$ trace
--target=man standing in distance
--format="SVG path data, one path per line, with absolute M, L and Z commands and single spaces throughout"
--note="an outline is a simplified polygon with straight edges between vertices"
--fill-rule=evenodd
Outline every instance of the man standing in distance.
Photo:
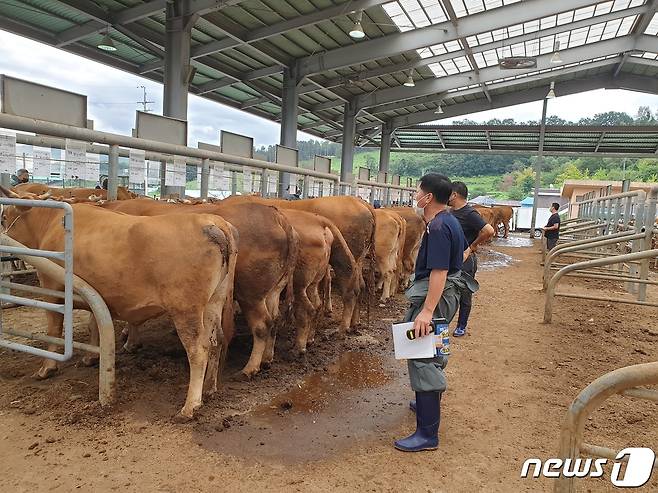
M 558 212 L 559 207 L 559 203 L 553 202 L 550 209 L 551 215 L 546 225 L 543 229 L 546 240 L 547 251 L 552 250 L 556 245 L 558 241 L 559 237 L 560 222 L 561 222 Z
M 468 189 L 464 182 L 453 182 L 452 192 L 449 204 L 452 209 L 452 213 L 460 223 L 470 250 L 470 255 L 464 261 L 462 270 L 474 279 L 477 271 L 477 262 L 476 253 L 479 246 L 492 238 L 495 232 L 492 226 L 485 222 L 478 212 L 467 203 Z M 453 333 L 455 337 L 465 336 L 472 305 L 472 294 L 468 291 L 462 293 L 457 326 Z

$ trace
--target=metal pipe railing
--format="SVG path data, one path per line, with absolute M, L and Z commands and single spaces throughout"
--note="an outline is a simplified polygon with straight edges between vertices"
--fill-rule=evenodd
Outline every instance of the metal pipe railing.
M 115 338 L 113 322 L 109 311 L 104 301 L 92 286 L 82 279 L 73 274 L 72 279 L 73 290 L 82 298 L 93 315 L 97 325 L 100 339 L 98 348 L 99 354 L 99 401 L 102 406 L 110 405 L 114 400 L 115 394 Z M 17 254 L 19 258 L 33 266 L 46 277 L 63 282 L 65 277 L 65 269 L 50 260 L 26 254 Z M 5 234 L 0 234 L 0 244 L 20 248 L 25 246 Z M 55 338 L 61 342 L 61 338 Z M 42 337 L 38 334 L 34 335 Z
M 71 126 L 0 113 L 0 128 L 5 128 L 65 139 L 72 139 L 109 146 L 117 146 L 118 155 L 127 155 L 125 150 L 121 151 L 121 147 L 131 149 L 139 149 L 152 153 L 159 153 L 161 157 L 169 159 L 173 156 L 182 156 L 190 160 L 190 164 L 201 166 L 204 159 L 210 160 L 210 166 L 214 166 L 213 162 L 220 163 L 225 163 L 256 168 L 264 170 L 272 170 L 316 177 L 334 182 L 337 189 L 340 185 L 340 176 L 299 167 L 284 165 L 203 149 L 197 149 L 185 146 L 143 139 L 134 137 Z M 381 188 L 390 188 L 413 192 L 416 189 L 394 185 L 381 183 Z M 27 142 L 36 139 L 44 139 L 42 137 L 20 136 Z M 48 140 L 41 140 L 46 144 Z M 107 153 L 111 152 L 108 147 Z
M 644 233 L 636 233 L 629 231 L 630 232 L 618 233 L 610 235 L 602 239 L 596 238 L 581 240 L 556 246 L 547 256 L 544 263 L 543 286 L 546 289 L 548 282 L 551 265 L 558 256 L 565 253 L 580 251 L 595 247 L 609 245 L 644 237 Z
M 555 293 L 555 287 L 561 278 L 568 273 L 577 270 L 585 269 L 589 267 L 595 267 L 614 264 L 627 261 L 648 258 L 652 258 L 658 256 L 658 249 L 632 253 L 608 258 L 592 260 L 571 264 L 560 269 L 551 279 L 546 289 L 544 317 L 544 323 L 551 323 L 552 317 L 552 310 Z M 627 303 L 648 305 L 653 306 L 640 300 L 636 301 L 627 300 Z M 598 298 L 582 295 L 583 299 L 596 299 Z M 616 298 L 612 299 L 600 300 L 603 301 L 622 301 Z
M 618 369 L 601 376 L 595 380 L 579 393 L 570 406 L 562 424 L 560 442 L 559 458 L 563 460 L 569 459 L 573 461 L 584 453 L 605 458 L 616 459 L 618 452 L 610 448 L 593 445 L 583 442 L 584 427 L 588 417 L 595 410 L 606 400 L 613 395 L 620 394 L 654 401 L 658 400 L 658 394 L 654 391 L 637 387 L 649 386 L 658 384 L 658 362 L 653 362 Z M 554 493 L 576 493 L 576 478 L 561 474 L 554 484 Z

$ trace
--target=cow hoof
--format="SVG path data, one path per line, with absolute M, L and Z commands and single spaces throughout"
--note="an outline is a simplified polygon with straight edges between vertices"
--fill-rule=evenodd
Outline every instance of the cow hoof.
M 173 417 L 173 422 L 179 424 L 183 424 L 188 423 L 194 419 L 193 413 L 189 416 L 185 414 L 184 415 L 182 411 L 178 413 Z
M 99 355 L 86 355 L 88 356 L 84 356 L 81 360 L 82 365 L 88 367 L 92 367 L 98 365 L 99 361 Z
M 34 379 L 39 380 L 44 380 L 49 378 L 54 375 L 57 371 L 57 367 L 41 367 L 33 376 Z
M 251 381 L 253 378 L 257 373 L 257 371 L 248 371 L 242 370 L 237 374 L 237 378 L 235 378 L 239 381 Z
M 216 385 L 215 387 L 203 390 L 203 398 L 206 399 L 210 398 L 217 393 L 218 389 Z
M 267 370 L 271 368 L 272 362 L 273 361 L 262 361 L 261 366 L 261 370 Z

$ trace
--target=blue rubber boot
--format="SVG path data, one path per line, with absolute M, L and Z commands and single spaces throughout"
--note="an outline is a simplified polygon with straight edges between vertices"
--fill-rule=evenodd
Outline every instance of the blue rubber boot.
M 407 452 L 414 452 L 437 449 L 439 444 L 438 433 L 440 418 L 440 402 L 442 393 L 438 392 L 416 392 L 416 408 L 417 428 L 415 432 L 411 435 L 394 443 L 396 449 Z
M 457 326 L 455 330 L 453 332 L 453 336 L 456 337 L 461 337 L 465 335 L 466 335 L 466 327 Z

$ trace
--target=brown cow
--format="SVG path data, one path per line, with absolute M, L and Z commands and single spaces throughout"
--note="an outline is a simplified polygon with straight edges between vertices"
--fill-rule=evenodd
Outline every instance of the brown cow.
M 295 273 L 295 286 L 299 285 L 297 279 L 309 279 L 314 271 L 318 270 L 316 266 L 309 265 L 312 260 L 310 249 L 316 248 L 322 233 L 330 250 L 329 265 L 333 268 L 335 276 L 333 282 L 343 301 L 344 305 L 351 306 L 359 292 L 359 279 L 356 262 L 350 250 L 341 233 L 332 221 L 321 215 L 307 212 L 281 208 L 280 210 L 289 221 L 300 236 L 300 252 Z M 321 279 L 324 283 L 313 286 L 312 290 L 319 289 L 324 298 L 330 295 L 332 281 L 330 275 Z M 339 335 L 343 335 L 349 330 L 352 310 L 345 310 L 339 326 Z M 313 342 L 314 330 L 311 329 L 309 343 Z M 297 307 L 298 300 L 296 295 L 294 306 Z M 320 307 L 315 305 L 313 310 L 317 311 Z
M 513 208 L 508 206 L 494 206 L 490 208 L 494 215 L 492 225 L 494 229 L 496 237 L 498 235 L 499 227 L 502 224 L 504 228 L 504 238 L 508 238 L 510 226 L 510 222 L 513 215 Z
M 323 223 L 329 221 L 319 216 L 308 212 L 282 209 L 281 211 L 299 235 L 300 247 L 294 274 L 294 290 L 293 315 L 296 331 L 294 347 L 298 354 L 305 354 L 308 343 L 312 343 L 314 339 L 314 322 L 322 303 L 319 290 L 322 282 L 330 282 L 330 268 L 329 263 L 334 237 L 331 230 Z
M 124 215 L 83 204 L 74 204 L 74 273 L 92 285 L 105 301 L 113 317 L 137 325 L 164 314 L 171 316 L 188 357 L 190 377 L 186 401 L 179 414 L 182 418 L 191 418 L 195 410 L 201 406 L 205 375 L 207 370 L 206 390 L 213 391 L 216 386 L 218 361 L 209 358 L 209 352 L 223 354 L 222 318 L 233 281 L 237 248 L 233 227 L 217 216 L 205 214 L 194 217 L 178 214 L 161 217 L 137 217 Z M 2 222 L 8 235 L 30 248 L 59 251 L 64 250 L 63 210 L 9 206 L 4 211 Z M 47 311 L 48 335 L 61 337 L 63 318 L 61 313 Z M 47 378 L 57 370 L 57 362 L 46 359 L 37 374 L 37 378 Z M 41 286 L 51 289 L 64 290 L 61 282 L 39 275 Z M 36 198 L 34 194 L 17 194 L 0 186 L 3 195 L 16 198 Z M 201 259 L 204 265 L 191 276 L 188 266 L 198 264 Z M 210 349 L 215 345 L 222 348 Z
M 377 271 L 380 277 L 377 284 L 377 289 L 382 288 L 382 294 L 381 299 L 385 300 L 397 292 L 397 285 L 398 267 L 401 268 L 401 259 L 400 252 L 404 250 L 405 233 L 406 225 L 404 221 L 397 213 L 384 209 L 374 209 L 376 223 L 375 240 L 375 249 L 377 265 Z
M 279 301 L 282 292 L 287 286 L 286 305 L 292 305 L 292 283 L 299 242 L 299 238 L 286 219 L 276 208 L 257 204 L 233 204 L 221 202 L 213 204 L 185 205 L 145 199 L 107 202 L 102 207 L 128 214 L 149 216 L 175 213 L 202 213 L 217 214 L 233 225 L 239 231 L 241 246 L 237 261 L 235 279 L 235 297 L 254 337 L 251 355 L 242 372 L 249 379 L 258 372 L 262 365 L 269 365 L 273 360 L 275 340 L 274 322 L 279 315 Z
M 399 278 L 400 285 L 403 289 L 407 287 L 411 275 L 414 271 L 416 258 L 419 250 L 423 233 L 425 229 L 425 223 L 418 213 L 412 207 L 394 207 L 385 209 L 396 212 L 405 220 L 406 226 L 405 240 L 402 258 L 402 268 Z
M 304 210 L 324 216 L 334 223 L 343 236 L 356 261 L 358 274 L 360 279 L 359 285 L 362 292 L 366 287 L 363 272 L 367 256 L 370 255 L 371 261 L 374 262 L 374 243 L 375 221 L 373 213 L 374 209 L 370 205 L 355 197 L 341 196 L 324 197 L 320 198 L 288 201 L 280 199 L 263 199 L 259 197 L 247 196 L 232 196 L 223 200 L 224 203 L 240 203 L 267 200 L 265 203 L 288 209 Z M 354 301 L 345 305 L 344 310 L 351 314 L 351 328 L 359 323 L 359 309 L 356 296 Z
M 18 193 L 31 193 L 41 195 L 48 193 L 53 197 L 72 198 L 83 200 L 88 199 L 92 196 L 102 200 L 107 200 L 107 190 L 101 189 L 73 187 L 69 188 L 49 187 L 48 185 L 36 183 L 22 183 L 12 188 Z M 129 191 L 126 187 L 120 186 L 117 189 L 117 200 L 127 200 L 137 198 L 138 195 Z

